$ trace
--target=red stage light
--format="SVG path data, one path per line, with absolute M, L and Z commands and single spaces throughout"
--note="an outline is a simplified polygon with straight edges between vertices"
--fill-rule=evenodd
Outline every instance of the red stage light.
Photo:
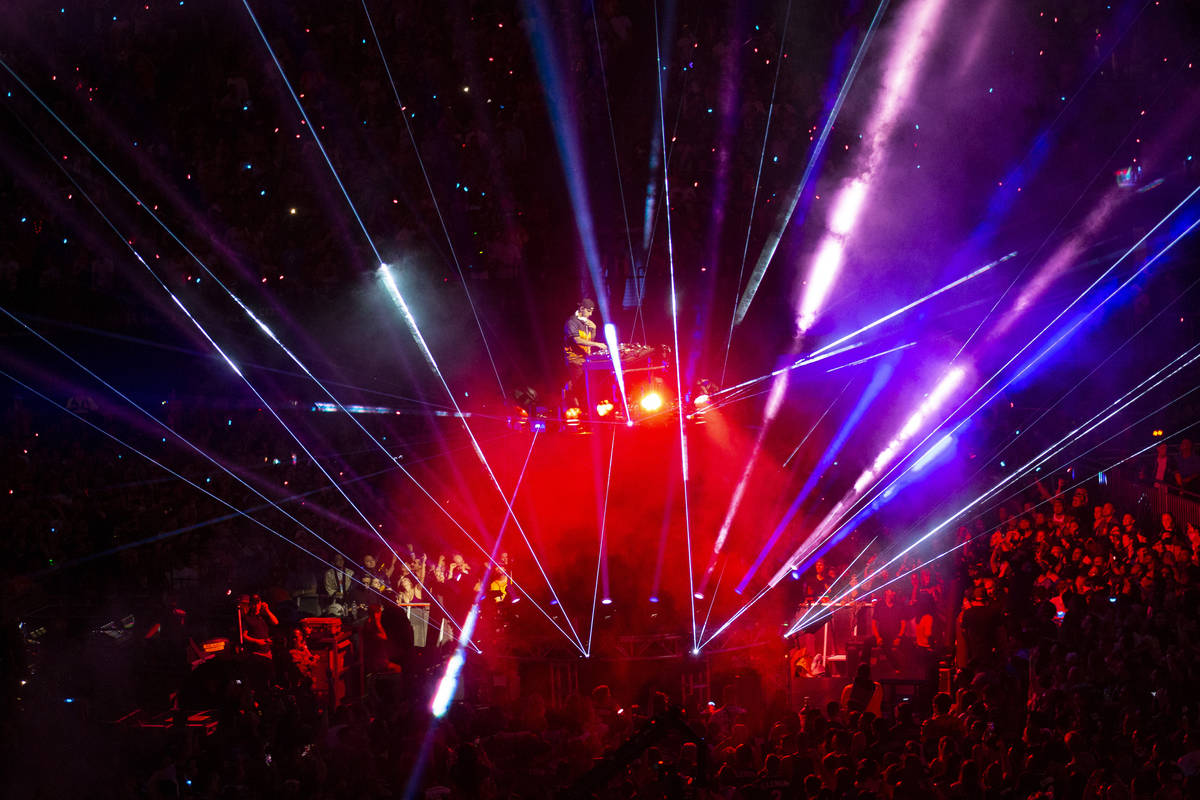
M 596 405 L 596 412 L 599 417 L 604 417 L 611 413 L 614 409 L 614 404 L 609 400 L 604 400 Z
M 694 403 L 697 409 L 701 408 L 708 405 L 710 401 L 710 397 L 707 393 L 703 393 L 696 396 Z
M 650 391 L 640 399 L 640 404 L 643 410 L 649 412 L 653 412 L 659 410 L 663 404 L 663 398 L 657 391 Z
M 583 411 L 578 407 L 571 407 L 566 409 L 565 414 L 566 419 L 578 419 Z

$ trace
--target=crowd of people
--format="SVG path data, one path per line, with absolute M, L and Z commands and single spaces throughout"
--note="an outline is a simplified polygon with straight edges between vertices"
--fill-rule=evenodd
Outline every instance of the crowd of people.
M 492 665 L 469 657 L 459 698 L 439 721 L 428 710 L 455 633 L 441 624 L 437 604 L 456 615 L 478 595 L 491 604 L 510 593 L 508 563 L 486 572 L 481 561 L 414 542 L 348 559 L 334 553 L 317 569 L 293 547 L 232 522 L 139 545 L 132 528 L 102 525 L 105 516 L 142 525 L 182 507 L 185 485 L 142 491 L 154 474 L 116 445 L 61 436 L 57 427 L 14 402 L 7 411 L 14 547 L 27 550 L 5 565 L 8 585 L 26 594 L 68 578 L 84 601 L 97 602 L 113 589 L 112 576 L 163 597 L 170 614 L 147 615 L 136 630 L 157 648 L 183 647 L 187 598 L 216 597 L 215 609 L 185 624 L 239 638 L 245 661 L 233 671 L 175 663 L 175 705 L 192 712 L 202 705 L 216 724 L 206 733 L 181 725 L 122 765 L 112 796 L 176 797 L 385 797 L 552 797 L 565 790 L 596 797 L 851 798 L 1186 798 L 1200 791 L 1197 623 L 1192 617 L 1200 586 L 1200 521 L 1116 506 L 1099 484 L 1040 486 L 1021 504 L 1001 507 L 958 531 L 964 548 L 932 565 L 909 560 L 892 570 L 909 575 L 880 592 L 873 554 L 844 576 L 837 550 L 797 581 L 799 600 L 818 603 L 843 590 L 874 604 L 872 620 L 859 634 L 870 643 L 855 679 L 830 697 L 794 687 L 833 668 L 809 661 L 787 681 L 764 676 L 766 701 L 740 693 L 736 684 L 685 697 L 666 684 L 634 697 L 608 685 L 556 698 L 527 690 L 511 697 L 479 689 Z M 339 700 L 317 674 L 326 662 L 320 633 L 299 623 L 303 616 L 337 616 L 352 638 L 349 660 L 365 677 Z M 891 657 L 904 649 L 928 652 L 947 670 L 942 685 L 903 701 L 880 690 L 895 669 Z M 1168 447 L 1177 492 L 1189 473 L 1188 444 Z M 245 448 L 262 448 L 251 416 L 213 428 L 242 427 Z M 21 712 L 45 700 L 26 692 L 5 723 L 18 731 Z M 1155 463 L 1151 458 L 1139 472 L 1147 491 L 1163 491 Z M 108 560 L 78 561 L 100 543 L 118 546 Z M 117 478 L 130 489 L 107 499 L 95 490 Z M 69 493 L 91 492 L 96 503 L 85 510 L 68 501 Z M 301 487 L 306 470 L 299 463 L 278 465 Z M 62 535 L 35 538 L 33 521 Z M 198 505 L 187 517 L 201 523 L 205 509 Z M 48 681 L 55 671 L 46 663 L 37 680 Z M 248 593 L 226 598 L 230 584 Z M 69 566 L 46 571 L 56 558 Z

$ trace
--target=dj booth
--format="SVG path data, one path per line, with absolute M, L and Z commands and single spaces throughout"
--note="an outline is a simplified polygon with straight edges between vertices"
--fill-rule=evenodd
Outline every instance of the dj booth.
M 635 396 L 637 388 L 664 378 L 669 364 L 664 348 L 623 343 L 619 345 L 618 356 L 627 394 Z M 614 363 L 610 354 L 590 354 L 583 361 L 584 407 L 587 414 L 595 412 L 597 404 L 606 400 L 619 404 L 620 389 L 617 384 Z

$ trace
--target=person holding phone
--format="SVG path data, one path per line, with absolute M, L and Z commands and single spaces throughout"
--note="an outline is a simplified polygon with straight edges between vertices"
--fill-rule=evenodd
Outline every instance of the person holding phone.
M 279 625 L 279 621 L 264 600 L 257 594 L 252 596 L 242 595 L 239 599 L 239 612 L 241 616 L 242 643 L 248 653 L 269 659 L 272 655 L 272 646 L 271 629 Z

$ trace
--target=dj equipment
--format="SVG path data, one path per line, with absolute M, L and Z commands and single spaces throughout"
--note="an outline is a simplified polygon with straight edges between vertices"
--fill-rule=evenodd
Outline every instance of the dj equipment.
M 665 375 L 670 366 L 669 347 L 656 347 L 622 342 L 618 347 L 617 355 L 624 378 L 627 393 L 633 393 L 637 385 L 644 384 L 660 375 Z M 606 399 L 620 404 L 620 390 L 617 385 L 613 360 L 610 353 L 589 353 L 582 365 L 583 369 L 584 397 L 578 398 L 584 402 L 585 413 L 591 415 L 595 413 L 597 403 Z
M 660 354 L 662 348 L 629 343 L 619 343 L 618 348 L 618 356 L 623 369 L 647 366 L 649 361 L 655 356 Z M 585 360 L 585 368 L 602 368 L 606 365 L 610 370 L 612 366 L 612 359 L 609 353 L 590 353 Z

